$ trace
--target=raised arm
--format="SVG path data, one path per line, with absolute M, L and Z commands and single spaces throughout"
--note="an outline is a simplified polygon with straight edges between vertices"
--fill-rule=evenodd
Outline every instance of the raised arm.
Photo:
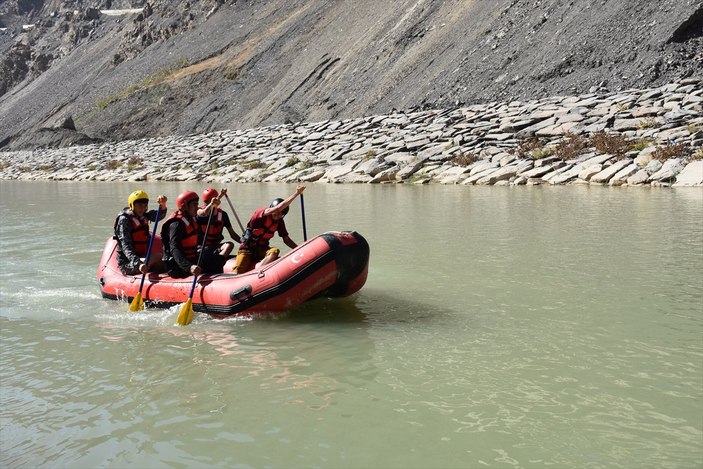
M 197 212 L 197 216 L 200 217 L 205 217 L 209 216 L 211 211 L 220 204 L 220 200 L 218 197 L 214 197 L 206 206 L 202 208 L 198 208 Z
M 166 216 L 168 210 L 166 205 L 167 197 L 163 195 L 159 195 L 156 202 L 160 205 L 160 210 L 159 221 L 163 220 Z M 156 218 L 157 210 L 150 210 L 146 215 L 151 222 L 155 222 Z
M 302 194 L 306 187 L 307 186 L 302 185 L 298 185 L 295 192 L 287 198 L 282 202 L 274 207 L 270 207 L 266 208 L 264 212 L 264 216 L 272 215 L 277 213 L 282 214 L 283 212 L 292 202 L 298 195 Z

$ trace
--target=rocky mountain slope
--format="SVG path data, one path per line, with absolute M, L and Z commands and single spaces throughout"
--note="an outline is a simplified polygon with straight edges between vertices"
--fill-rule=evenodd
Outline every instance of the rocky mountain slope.
M 489 2 L 478 0 L 258 0 L 171 0 L 6 0 L 0 4 L 0 147 L 4 150 L 66 145 L 97 140 L 119 140 L 334 119 L 338 120 L 393 112 L 457 107 L 472 104 L 652 87 L 703 74 L 703 0 L 497 0 Z

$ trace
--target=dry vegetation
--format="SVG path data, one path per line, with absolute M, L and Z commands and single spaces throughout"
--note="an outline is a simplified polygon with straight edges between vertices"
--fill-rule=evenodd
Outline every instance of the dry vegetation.
M 532 156 L 531 151 L 541 149 L 545 146 L 545 142 L 536 137 L 532 137 L 522 142 L 517 148 L 509 150 L 509 153 L 514 154 L 520 159 L 524 159 Z
M 595 148 L 598 153 L 605 154 L 621 155 L 626 151 L 627 145 L 627 139 L 621 135 L 615 134 L 609 134 L 605 132 L 600 132 L 593 134 L 590 138 L 590 143 Z
M 567 161 L 575 158 L 583 153 L 587 149 L 590 147 L 590 143 L 587 138 L 579 135 L 571 134 L 567 134 L 564 140 L 558 143 L 554 149 L 554 154 L 564 161 Z
M 656 160 L 665 161 L 674 158 L 682 158 L 688 156 L 690 152 L 690 148 L 684 144 L 680 143 L 676 144 L 666 145 L 659 147 L 652 153 L 651 157 Z
M 589 151 L 594 151 L 599 154 L 610 154 L 619 157 L 624 157 L 627 152 L 634 151 L 640 151 L 652 145 L 653 141 L 646 139 L 630 140 L 621 135 L 602 132 L 597 132 L 587 137 L 574 134 L 566 134 L 563 139 L 556 144 L 548 144 L 543 140 L 534 137 L 524 141 L 516 148 L 508 151 L 520 158 L 528 158 L 539 159 L 554 155 L 565 161 L 572 160 Z M 684 149 L 681 145 L 677 145 L 676 150 L 669 149 L 661 155 L 675 154 L 678 150 L 680 154 Z
M 465 167 L 479 160 L 477 156 L 471 153 L 459 153 L 450 161 L 455 165 Z

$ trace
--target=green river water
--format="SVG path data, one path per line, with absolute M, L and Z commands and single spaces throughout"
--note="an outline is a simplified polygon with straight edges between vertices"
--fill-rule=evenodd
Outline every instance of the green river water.
M 578 187 L 491 187 L 384 185 L 309 185 L 304 197 L 308 236 L 331 230 L 354 229 L 367 238 L 372 251 L 366 286 L 352 298 L 309 302 L 279 317 L 216 320 L 197 314 L 190 327 L 174 326 L 178 308 L 130 313 L 127 304 L 101 299 L 97 285 L 96 268 L 115 216 L 131 191 L 143 187 L 153 198 L 164 192 L 173 210 L 177 194 L 184 189 L 204 190 L 204 183 L 70 183 L 1 181 L 0 190 L 0 467 L 93 468 L 149 467 L 312 468 L 703 468 L 703 189 L 673 189 Z M 293 184 L 229 185 L 230 195 L 243 222 L 254 209 L 293 192 Z M 294 241 L 302 241 L 300 206 L 295 202 L 286 220 Z

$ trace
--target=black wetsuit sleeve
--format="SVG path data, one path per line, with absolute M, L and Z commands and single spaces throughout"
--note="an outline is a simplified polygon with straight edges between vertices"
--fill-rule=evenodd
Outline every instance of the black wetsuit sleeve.
M 185 230 L 182 223 L 173 222 L 168 227 L 169 243 L 172 257 L 179 267 L 184 271 L 189 273 L 190 269 L 193 264 L 186 258 L 183 252 L 180 240 L 185 237 Z
M 149 210 L 146 214 L 147 219 L 151 222 L 155 222 L 156 220 L 157 210 Z M 162 210 L 159 217 L 159 221 L 163 220 L 166 216 L 166 210 Z
M 122 252 L 128 262 L 127 267 L 134 269 L 138 268 L 141 263 L 141 259 L 135 252 L 132 239 L 132 227 L 129 219 L 125 216 L 121 216 L 118 220 L 115 229 L 115 233 Z

